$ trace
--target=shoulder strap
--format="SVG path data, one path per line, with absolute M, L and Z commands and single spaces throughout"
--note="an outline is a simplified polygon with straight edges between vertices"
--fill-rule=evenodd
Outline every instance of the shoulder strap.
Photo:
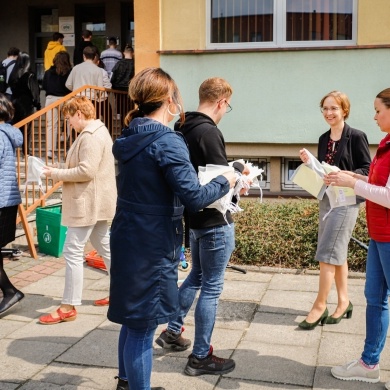
M 6 69 L 7 69 L 17 61 L 15 60 L 13 60 L 9 62 L 5 68 Z

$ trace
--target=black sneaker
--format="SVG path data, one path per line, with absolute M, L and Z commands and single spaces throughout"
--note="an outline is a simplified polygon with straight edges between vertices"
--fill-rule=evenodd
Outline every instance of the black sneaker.
M 129 390 L 129 386 L 127 381 L 122 379 L 117 376 L 115 376 L 115 379 L 118 379 L 118 383 L 116 389 L 117 390 Z
M 191 344 L 191 340 L 183 338 L 182 335 L 184 328 L 182 328 L 182 332 L 177 334 L 167 329 L 163 331 L 160 335 L 155 341 L 159 346 L 166 349 L 170 349 L 174 351 L 183 351 L 189 348 Z
M 229 373 L 234 370 L 235 366 L 235 361 L 232 359 L 224 359 L 213 355 L 213 350 L 211 345 L 210 351 L 208 356 L 202 359 L 197 358 L 191 354 L 188 358 L 188 361 L 184 371 L 186 375 L 193 376 L 197 376 L 206 374 L 215 375 L 220 375 Z
M 116 390 L 129 390 L 129 386 L 127 381 L 119 378 L 119 377 L 116 376 L 115 379 L 118 379 L 118 382 Z M 151 390 L 165 390 L 165 388 L 161 387 L 151 387 Z

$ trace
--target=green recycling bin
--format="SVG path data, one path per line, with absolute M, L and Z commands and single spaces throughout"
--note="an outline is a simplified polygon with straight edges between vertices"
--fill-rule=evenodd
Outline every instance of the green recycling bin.
M 61 257 L 66 236 L 67 231 L 67 227 L 61 225 L 62 205 L 54 205 L 38 208 L 36 211 L 36 221 L 38 241 L 39 251 L 43 253 L 57 257 Z

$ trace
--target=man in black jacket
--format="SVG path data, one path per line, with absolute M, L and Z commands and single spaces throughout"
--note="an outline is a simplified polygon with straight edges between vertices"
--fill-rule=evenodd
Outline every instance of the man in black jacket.
M 73 65 L 75 66 L 82 63 L 83 61 L 83 49 L 89 46 L 93 46 L 92 39 L 92 32 L 89 30 L 83 30 L 82 33 L 82 41 L 75 47 L 73 59 Z
M 179 314 L 176 320 L 170 322 L 166 330 L 156 339 L 156 343 L 162 347 L 176 351 L 181 351 L 190 347 L 191 341 L 182 337 L 182 327 L 186 316 L 195 298 L 197 292 L 200 288 L 200 294 L 195 311 L 195 339 L 192 353 L 189 357 L 185 370 L 186 375 L 195 376 L 205 374 L 221 375 L 233 371 L 235 367 L 235 360 L 219 358 L 213 355 L 213 349 L 211 345 L 211 338 L 215 322 L 219 298 L 223 288 L 225 269 L 235 246 L 233 220 L 228 210 L 225 218 L 221 212 L 213 208 L 206 208 L 194 214 L 189 214 L 190 242 L 192 261 L 192 268 L 190 273 L 179 289 Z M 223 79 L 217 77 L 204 80 L 199 89 L 199 105 L 197 111 L 186 113 L 186 120 L 182 127 L 177 123 L 174 129 L 183 133 L 188 144 L 192 163 L 197 171 L 199 167 L 207 164 L 228 165 L 223 136 L 217 125 L 225 114 L 231 110 L 230 101 L 232 93 L 232 87 Z M 245 166 L 240 164 L 236 168 L 243 172 Z
M 114 66 L 112 70 L 112 74 L 111 81 L 113 89 L 124 91 L 128 91 L 130 81 L 134 75 L 134 51 L 132 47 L 127 44 L 123 52 L 124 58 L 117 62 Z

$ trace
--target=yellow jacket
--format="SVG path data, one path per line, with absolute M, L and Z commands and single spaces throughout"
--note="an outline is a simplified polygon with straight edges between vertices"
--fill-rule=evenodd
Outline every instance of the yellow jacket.
M 50 41 L 44 54 L 44 65 L 45 71 L 49 69 L 53 64 L 53 60 L 56 54 L 60 51 L 66 51 L 66 49 L 60 42 L 56 41 Z

